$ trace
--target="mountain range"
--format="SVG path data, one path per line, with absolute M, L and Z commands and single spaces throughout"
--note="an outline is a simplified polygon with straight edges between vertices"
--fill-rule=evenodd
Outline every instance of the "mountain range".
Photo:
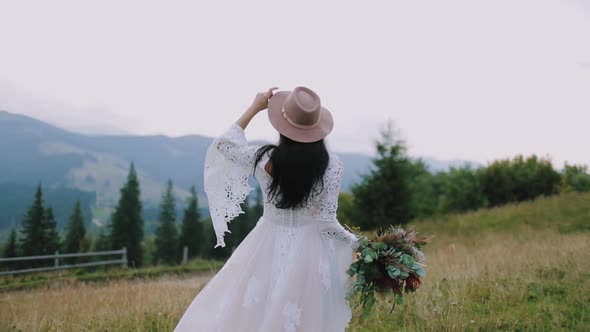
M 130 135 L 90 135 L 69 131 L 25 115 L 0 110 L 0 198 L 0 222 L 0 239 L 8 227 L 16 225 L 22 218 L 34 195 L 34 189 L 39 182 L 48 193 L 47 198 L 56 211 L 59 226 L 63 226 L 67 220 L 69 209 L 77 197 L 85 203 L 85 210 L 88 218 L 93 220 L 96 225 L 103 225 L 110 214 L 97 212 L 111 209 L 117 202 L 120 189 L 126 179 L 130 163 L 134 163 L 140 179 L 141 193 L 145 209 L 152 209 L 151 215 L 155 216 L 154 210 L 157 206 L 168 179 L 172 179 L 180 205 L 193 184 L 197 188 L 201 207 L 206 214 L 206 200 L 203 190 L 203 168 L 205 153 L 213 138 L 199 135 L 172 137 L 161 135 L 144 136 Z M 347 191 L 353 183 L 359 181 L 361 174 L 370 170 L 371 156 L 355 153 L 337 152 L 344 164 L 344 174 L 342 190 Z M 445 161 L 429 158 L 422 158 L 433 172 L 468 163 L 478 167 L 477 163 L 459 160 Z M 56 201 L 59 196 L 63 201 Z

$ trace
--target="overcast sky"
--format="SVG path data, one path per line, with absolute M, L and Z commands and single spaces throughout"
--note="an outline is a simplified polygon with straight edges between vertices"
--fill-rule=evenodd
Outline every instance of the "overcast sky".
M 590 1 L 578 0 L 546 1 L 359 1 L 92 1 L 51 1 L 6 1 L 0 3 L 0 109 L 34 116 L 69 128 L 110 131 L 113 127 L 130 133 L 180 135 L 190 134 L 217 135 L 236 119 L 258 93 L 274 85 L 285 91 L 301 84 L 315 90 L 334 117 L 335 127 L 327 142 L 335 151 L 357 151 L 371 153 L 378 130 L 389 119 L 393 120 L 409 146 L 410 155 L 446 159 L 459 158 L 485 162 L 522 153 L 551 157 L 558 168 L 565 162 L 590 164 Z M 247 129 L 248 138 L 273 140 L 277 137 L 264 112 Z

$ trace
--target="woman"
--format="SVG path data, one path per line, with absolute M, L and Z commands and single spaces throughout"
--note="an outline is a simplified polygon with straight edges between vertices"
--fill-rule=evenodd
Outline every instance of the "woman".
M 323 140 L 333 129 L 333 120 L 330 112 L 320 104 L 320 97 L 308 87 L 297 87 L 291 91 L 279 91 L 273 94 L 275 87 L 257 95 L 253 103 L 240 118 L 212 142 L 206 154 L 204 176 L 206 192 L 218 246 L 225 246 L 223 238 L 229 222 L 242 212 L 240 205 L 252 189 L 248 182 L 249 174 L 254 175 L 264 192 L 264 212 L 254 228 L 236 249 L 220 271 L 196 296 L 175 328 L 176 332 L 189 331 L 314 331 L 321 332 L 344 331 L 351 317 L 350 309 L 345 299 L 349 280 L 345 272 L 351 263 L 353 251 L 357 246 L 357 238 L 341 226 L 336 217 L 336 213 L 343 165 L 337 155 L 327 150 Z M 255 115 L 268 108 L 269 121 L 280 134 L 279 145 L 250 146 L 245 137 L 244 130 Z

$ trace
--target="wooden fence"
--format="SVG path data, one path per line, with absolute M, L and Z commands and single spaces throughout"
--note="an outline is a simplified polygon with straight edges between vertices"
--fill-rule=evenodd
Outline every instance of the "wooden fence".
M 29 273 L 46 271 L 50 271 L 73 268 L 104 265 L 117 264 L 121 264 L 122 268 L 127 268 L 128 264 L 126 247 L 121 248 L 123 249 L 117 250 L 104 251 L 81 253 L 77 253 L 61 254 L 57 251 L 52 255 L 29 256 L 8 258 L 0 258 L 0 264 L 4 262 L 26 261 L 31 260 L 39 260 L 54 259 L 54 266 L 35 268 L 7 271 L 0 271 L 0 275 L 5 275 Z M 60 258 L 97 256 L 103 256 L 105 255 L 121 255 L 121 259 L 115 259 L 91 262 L 72 264 L 60 264 Z

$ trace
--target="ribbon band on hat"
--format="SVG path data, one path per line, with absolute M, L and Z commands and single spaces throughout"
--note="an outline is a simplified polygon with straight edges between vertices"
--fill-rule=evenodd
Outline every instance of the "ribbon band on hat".
M 321 112 L 320 115 L 317 120 L 314 124 L 310 125 L 302 125 L 295 122 L 288 116 L 284 107 L 284 104 L 282 107 L 282 112 L 281 110 L 284 119 L 291 125 L 297 128 L 302 129 L 310 129 L 314 128 L 320 123 L 321 119 Z

